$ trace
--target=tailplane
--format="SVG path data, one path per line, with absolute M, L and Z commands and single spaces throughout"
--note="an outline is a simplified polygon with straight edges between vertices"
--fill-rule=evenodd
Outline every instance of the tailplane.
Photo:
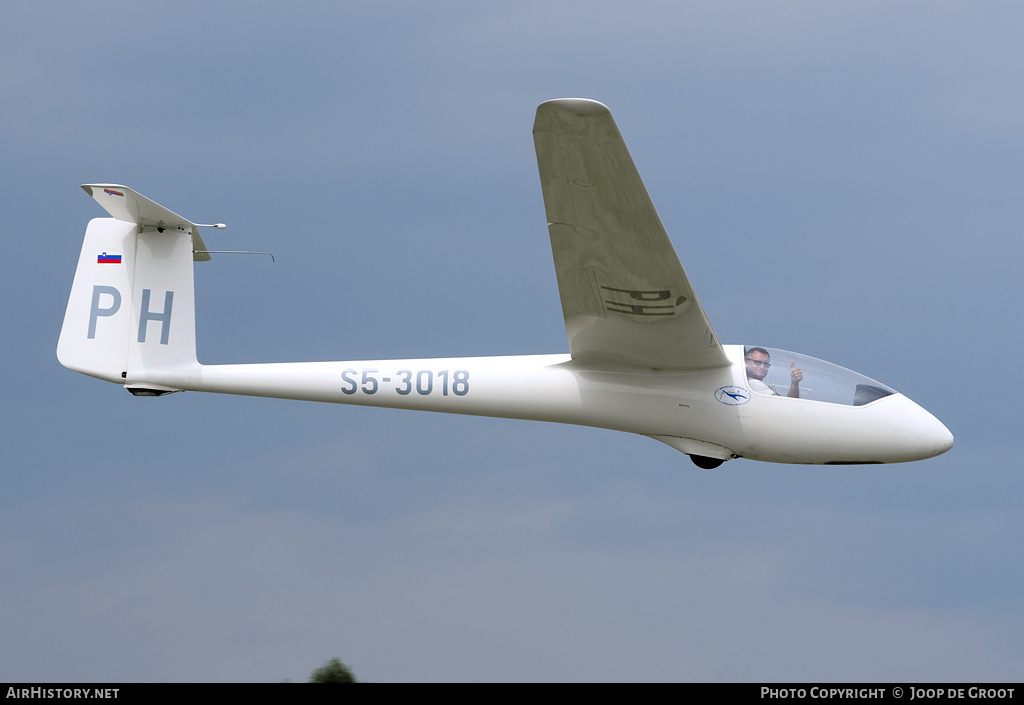
M 87 228 L 57 348 L 58 359 L 65 367 L 84 374 L 122 384 L 135 394 L 156 395 L 180 389 L 168 380 L 177 379 L 189 368 L 196 368 L 193 261 L 211 259 L 194 224 L 124 186 L 105 184 L 82 186 L 114 217 L 93 219 Z

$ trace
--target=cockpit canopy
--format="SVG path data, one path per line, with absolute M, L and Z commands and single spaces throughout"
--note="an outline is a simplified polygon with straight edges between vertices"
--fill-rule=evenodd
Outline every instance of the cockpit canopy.
M 774 348 L 748 346 L 743 348 L 748 386 L 755 393 L 767 396 L 800 396 L 798 398 L 846 405 L 861 406 L 895 393 L 891 388 L 856 372 L 810 356 Z M 794 377 L 799 378 L 801 372 L 803 377 L 794 384 Z

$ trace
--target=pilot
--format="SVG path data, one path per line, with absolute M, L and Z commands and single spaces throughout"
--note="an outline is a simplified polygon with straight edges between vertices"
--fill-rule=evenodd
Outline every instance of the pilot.
M 769 353 L 764 348 L 754 347 L 746 350 L 745 354 L 746 372 L 749 385 L 752 391 L 761 394 L 779 396 L 773 388 L 763 381 L 771 366 Z M 791 360 L 790 367 L 791 384 L 787 396 L 793 398 L 800 398 L 799 384 L 803 378 L 803 374 L 800 368 L 795 367 L 795 361 Z

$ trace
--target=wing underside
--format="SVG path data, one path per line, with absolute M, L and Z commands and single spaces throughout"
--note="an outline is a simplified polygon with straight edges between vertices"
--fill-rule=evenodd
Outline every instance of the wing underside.
M 728 359 L 694 292 L 608 109 L 594 100 L 564 99 L 545 102 L 537 109 L 534 136 L 556 273 L 572 359 L 590 362 L 602 361 L 656 368 L 698 369 L 728 365 Z

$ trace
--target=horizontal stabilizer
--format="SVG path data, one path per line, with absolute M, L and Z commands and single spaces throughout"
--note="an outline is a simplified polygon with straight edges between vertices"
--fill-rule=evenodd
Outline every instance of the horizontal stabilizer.
M 114 184 L 86 184 L 81 187 L 100 204 L 115 219 L 136 224 L 142 227 L 143 232 L 150 230 L 192 232 L 193 261 L 208 261 L 212 258 L 198 231 L 196 224 L 182 217 L 129 188 Z

